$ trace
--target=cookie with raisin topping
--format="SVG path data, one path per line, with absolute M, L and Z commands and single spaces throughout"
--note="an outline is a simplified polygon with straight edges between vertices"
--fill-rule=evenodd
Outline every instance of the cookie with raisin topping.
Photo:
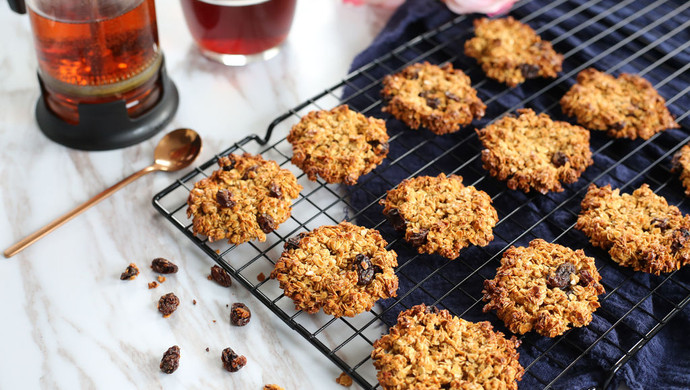
M 672 172 L 679 174 L 679 178 L 681 182 L 685 189 L 685 194 L 690 197 L 690 145 L 684 145 L 681 149 L 676 152 L 672 160 Z
M 292 127 L 286 139 L 292 146 L 293 155 L 291 161 L 305 172 L 310 180 L 315 181 L 318 175 L 328 183 L 344 183 L 350 185 L 356 184 L 359 178 L 376 168 L 388 154 L 389 148 L 386 126 L 383 120 L 367 116 L 349 109 L 348 105 L 342 105 L 329 110 L 313 111 L 302 117 L 300 121 Z
M 529 242 L 529 247 L 511 247 L 504 252 L 495 279 L 484 281 L 483 300 L 488 303 L 483 308 L 484 312 L 495 310 L 497 315 L 513 333 L 522 334 L 533 330 L 544 336 L 553 337 L 563 334 L 568 328 L 587 326 L 592 320 L 592 314 L 600 305 L 597 296 L 604 293 L 604 287 L 598 282 L 602 279 L 598 272 L 593 258 L 586 256 L 582 250 L 575 250 L 539 239 Z
M 266 241 L 266 234 L 274 230 L 290 216 L 292 201 L 297 198 L 302 187 L 298 184 L 296 178 L 289 170 L 281 168 L 275 161 L 265 160 L 259 155 L 246 154 L 240 155 L 231 154 L 218 160 L 219 169 L 195 184 L 188 197 L 187 216 L 193 218 L 192 229 L 193 233 L 207 236 L 210 242 L 226 238 L 230 244 L 239 244 L 255 239 Z
M 397 293 L 398 283 L 393 267 L 397 266 L 397 252 L 385 248 L 387 244 L 378 231 L 355 225 L 347 222 L 332 226 L 322 226 L 299 236 L 285 244 L 285 249 L 270 276 L 278 281 L 285 295 L 293 299 L 296 309 L 316 314 L 321 308 L 325 313 L 338 317 L 345 316 L 352 317 L 364 311 L 370 310 L 377 300 L 395 297 Z
M 384 77 L 381 94 L 387 105 L 381 110 L 388 112 L 411 128 L 418 129 L 421 125 L 438 135 L 456 132 L 462 126 L 470 124 L 473 120 L 482 118 L 485 113 L 486 106 L 477 95 L 477 91 L 472 87 L 470 78 L 460 70 L 454 69 L 451 63 L 439 66 L 425 62 L 410 65 L 398 73 Z
M 657 133 L 667 129 L 680 127 L 665 105 L 665 101 L 654 88 L 650 82 L 638 75 L 622 73 L 616 78 L 611 75 L 592 68 L 581 70 L 577 77 L 577 81 L 560 100 L 561 108 L 566 115 L 576 117 L 578 123 L 590 129 L 606 131 L 608 136 L 616 138 L 628 138 L 632 140 L 637 138 L 648 139 Z
M 568 184 L 577 181 L 586 168 L 593 163 L 590 147 L 590 134 L 588 130 L 565 122 L 553 121 L 544 113 L 537 115 L 530 109 L 518 109 L 518 118 L 510 115 L 504 117 L 476 132 L 485 148 L 481 154 L 484 168 L 493 176 L 500 180 L 507 180 L 507 184 L 510 189 L 519 189 L 525 192 L 534 189 L 544 194 L 550 191 L 559 192 L 563 191 L 562 184 Z
M 471 245 L 485 246 L 494 239 L 492 230 L 498 221 L 497 211 L 491 206 L 491 197 L 483 191 L 478 190 L 471 186 L 467 187 L 463 185 L 461 176 L 453 175 L 447 176 L 442 173 L 435 177 L 421 176 L 405 180 L 394 189 L 388 191 L 385 199 L 380 202 L 384 207 L 383 213 L 398 231 L 403 232 L 406 240 L 418 249 L 419 253 L 436 253 L 447 258 L 454 259 L 458 257 L 461 249 Z
M 608 250 L 611 258 L 622 266 L 631 267 L 635 270 L 658 275 L 676 270 L 690 262 L 690 216 L 682 214 L 676 206 L 669 205 L 664 197 L 657 195 L 645 183 L 630 194 L 621 194 L 619 189 L 612 189 L 611 185 L 601 187 L 591 184 L 581 204 L 581 209 L 575 227 L 587 235 L 593 245 Z
M 544 40 L 529 26 L 518 21 L 511 17 L 497 19 L 491 19 L 483 18 L 474 20 L 475 37 L 465 42 L 464 49 L 467 56 L 475 58 L 487 76 L 514 88 L 528 79 L 541 78 L 555 78 L 562 69 L 563 55 L 556 52 L 549 41 Z
M 507 340 L 502 332 L 494 331 L 491 324 L 487 321 L 475 323 L 453 316 L 447 311 L 420 304 L 400 313 L 396 323 L 387 334 L 374 342 L 371 356 L 377 372 L 377 378 L 383 390 L 435 389 L 516 389 L 525 371 L 519 362 L 519 354 L 516 349 L 521 342 L 514 336 Z

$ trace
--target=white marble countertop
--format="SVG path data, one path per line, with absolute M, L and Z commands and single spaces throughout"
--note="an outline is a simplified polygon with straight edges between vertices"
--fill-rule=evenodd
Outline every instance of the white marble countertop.
M 264 384 L 275 383 L 289 389 L 343 389 L 333 381 L 341 371 L 283 323 L 238 284 L 227 290 L 205 279 L 213 262 L 170 225 L 151 205 L 152 196 L 189 170 L 180 173 L 154 173 L 136 181 L 11 259 L 0 260 L 0 389 L 152 388 L 210 388 L 261 389 Z M 278 58 L 241 68 L 230 68 L 207 61 L 193 47 L 178 1 L 156 1 L 160 40 L 168 70 L 182 97 L 176 117 L 161 133 L 138 145 L 114 151 L 88 152 L 69 149 L 47 139 L 39 130 L 34 118 L 34 106 L 39 95 L 36 77 L 36 61 L 28 18 L 12 13 L 5 2 L 0 2 L 0 36 L 4 37 L 0 54 L 0 133 L 3 145 L 0 167 L 0 247 L 5 248 L 123 178 L 151 163 L 153 148 L 164 132 L 180 127 L 193 127 L 203 136 L 204 148 L 197 162 L 202 163 L 250 133 L 263 134 L 268 124 L 277 116 L 344 78 L 354 56 L 369 45 L 392 11 L 345 4 L 340 0 L 299 0 L 293 30 Z M 167 257 L 181 268 L 156 290 L 146 287 L 156 277 L 148 267 L 154 257 Z M 247 303 L 254 312 L 249 326 L 238 328 L 229 326 L 227 304 L 238 301 Z M 248 357 L 249 364 L 236 374 L 227 373 L 220 363 L 220 350 L 229 346 Z M 175 343 L 183 349 L 180 367 L 172 376 L 161 373 L 158 367 L 163 352 Z M 183 301 L 178 311 L 166 320 L 155 310 L 159 296 L 172 290 Z M 119 275 L 131 261 L 137 264 L 142 272 L 134 281 L 120 282 Z

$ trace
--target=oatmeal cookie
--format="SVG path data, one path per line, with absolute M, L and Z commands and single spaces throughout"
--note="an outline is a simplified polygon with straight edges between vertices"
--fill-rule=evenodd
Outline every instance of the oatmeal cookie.
M 388 137 L 384 120 L 365 116 L 360 113 L 350 110 L 347 105 L 341 105 L 331 110 L 312 111 L 303 117 L 300 122 L 293 126 L 287 137 L 288 142 L 292 144 L 293 156 L 291 161 L 305 172 L 310 180 L 315 181 L 318 174 L 328 183 L 344 183 L 350 185 L 356 184 L 359 177 L 368 173 L 377 167 L 387 155 L 389 150 Z
M 515 350 L 521 343 L 513 336 L 507 340 L 501 332 L 494 331 L 490 323 L 486 321 L 475 323 L 453 316 L 446 310 L 440 310 L 420 304 L 400 313 L 396 324 L 390 330 L 388 334 L 375 341 L 371 355 L 374 365 L 378 371 L 377 376 L 379 382 L 384 390 L 433 389 L 517 389 L 517 381 L 521 381 L 524 370 L 518 361 L 519 353 Z
M 684 145 L 674 156 L 672 162 L 672 172 L 679 174 L 682 184 L 685 188 L 685 194 L 690 196 L 690 145 Z
M 668 204 L 665 198 L 655 194 L 646 183 L 629 194 L 620 194 L 620 189 L 614 189 L 609 185 L 601 187 L 591 184 L 581 204 L 581 210 L 575 228 L 581 230 L 589 237 L 592 244 L 608 251 L 613 260 L 624 266 L 631 267 L 635 270 L 655 274 L 674 271 L 690 262 L 690 216 L 682 214 L 678 208 Z
M 497 213 L 491 205 L 490 195 L 471 186 L 467 187 L 463 185 L 461 176 L 453 175 L 447 176 L 442 173 L 436 177 L 422 176 L 405 180 L 394 189 L 387 192 L 386 199 L 379 202 L 385 206 L 383 212 L 397 230 L 403 232 L 406 240 L 418 249 L 419 253 L 436 253 L 447 258 L 454 259 L 458 257 L 461 249 L 471 245 L 486 246 L 494 238 L 492 229 L 498 221 Z
M 398 280 L 393 269 L 397 264 L 397 253 L 384 249 L 387 244 L 378 231 L 354 225 L 346 221 L 334 226 L 322 226 L 308 233 L 304 233 L 287 241 L 282 254 L 270 276 L 273 279 L 277 279 L 286 296 L 293 299 L 296 309 L 312 313 L 317 313 L 321 307 L 325 313 L 338 317 L 352 316 L 371 309 L 375 301 L 397 296 Z
M 481 119 L 484 115 L 486 106 L 477 96 L 477 91 L 471 87 L 470 78 L 458 69 L 453 69 L 452 64 L 448 63 L 441 67 L 425 62 L 410 65 L 398 73 L 384 77 L 381 94 L 388 105 L 381 110 L 388 112 L 411 128 L 418 129 L 420 125 L 439 135 L 458 131 L 460 126 L 470 124 L 473 119 Z
M 601 278 L 596 268 L 594 259 L 585 255 L 582 250 L 575 250 L 539 239 L 529 242 L 529 247 L 511 247 L 504 252 L 495 279 L 484 281 L 483 300 L 488 302 L 484 307 L 484 312 L 496 310 L 497 315 L 513 333 L 522 334 L 533 330 L 544 336 L 553 337 L 560 335 L 571 327 L 580 327 L 588 325 L 592 320 L 592 313 L 601 306 L 597 297 L 605 291 L 599 282 Z
M 563 55 L 556 53 L 549 41 L 544 41 L 531 27 L 520 22 L 511 17 L 490 20 L 489 18 L 474 19 L 475 37 L 465 42 L 464 50 L 466 55 L 476 59 L 488 77 L 513 87 L 526 81 L 526 79 L 543 78 L 555 78 L 562 69 Z
M 666 107 L 664 98 L 659 95 L 650 82 L 637 75 L 623 73 L 617 78 L 592 68 L 588 68 L 580 72 L 577 77 L 577 83 L 561 98 L 560 103 L 563 111 L 566 115 L 575 116 L 579 124 L 594 130 L 606 130 L 609 137 L 635 139 L 639 137 L 646 140 L 657 133 L 670 128 L 680 128 Z
M 210 241 L 226 239 L 232 244 L 239 244 L 255 239 L 265 241 L 266 235 L 275 229 L 290 216 L 292 202 L 298 195 L 301 188 L 294 175 L 287 169 L 281 169 L 275 161 L 265 160 L 259 155 L 251 155 L 246 153 L 242 156 L 233 154 L 220 158 L 218 162 L 220 169 L 195 184 L 188 197 L 187 217 L 193 217 L 193 233 L 206 235 Z
M 530 109 L 519 109 L 517 118 L 509 115 L 482 129 L 476 131 L 485 148 L 482 152 L 483 167 L 493 176 L 500 180 L 507 180 L 507 186 L 511 189 L 520 189 L 527 193 L 532 188 L 544 194 L 550 191 L 563 192 L 562 182 L 568 184 L 577 181 L 584 170 L 593 163 L 589 144 L 590 134 L 588 130 L 565 122 L 553 121 L 544 113 L 537 115 Z

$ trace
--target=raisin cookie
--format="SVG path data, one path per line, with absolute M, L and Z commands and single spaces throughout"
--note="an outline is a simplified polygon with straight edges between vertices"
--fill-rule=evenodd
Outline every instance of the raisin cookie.
M 581 230 L 589 237 L 592 244 L 608 251 L 613 260 L 626 267 L 631 267 L 635 270 L 655 274 L 674 271 L 690 262 L 690 216 L 682 214 L 678 208 L 668 204 L 665 198 L 655 194 L 646 183 L 629 194 L 621 194 L 619 189 L 612 189 L 610 185 L 601 187 L 591 184 L 581 204 L 581 210 L 575 228 Z
M 352 317 L 371 308 L 378 299 L 384 299 L 397 296 L 398 279 L 394 272 L 393 267 L 397 266 L 397 253 L 384 249 L 387 244 L 378 231 L 354 225 L 346 221 L 334 226 L 322 226 L 308 233 L 303 233 L 290 239 L 285 243 L 283 252 L 270 276 L 278 280 L 285 295 L 293 299 L 296 309 L 316 314 L 322 307 L 325 313 L 338 317 L 345 316 Z
M 690 197 L 690 145 L 684 145 L 674 156 L 672 160 L 672 172 L 680 174 L 680 179 L 685 189 L 685 194 Z
M 405 180 L 394 189 L 387 192 L 387 198 L 380 202 L 384 207 L 383 213 L 396 229 L 404 233 L 406 240 L 418 249 L 419 253 L 437 253 L 447 258 L 454 259 L 458 257 L 461 249 L 471 245 L 486 246 L 494 238 L 492 229 L 498 221 L 497 213 L 491 205 L 491 197 L 484 192 L 476 189 L 472 186 L 467 187 L 463 185 L 461 176 L 453 175 L 447 176 L 442 173 L 438 177 L 422 176 Z
M 483 300 L 489 302 L 483 307 L 484 313 L 495 309 L 497 315 L 513 333 L 522 334 L 533 330 L 544 336 L 553 337 L 560 335 L 571 327 L 580 327 L 588 325 L 592 319 L 592 313 L 601 306 L 597 297 L 605 291 L 599 282 L 601 278 L 596 268 L 594 259 L 585 255 L 582 250 L 575 250 L 539 239 L 529 242 L 529 247 L 511 247 L 504 252 L 495 279 L 484 281 Z
M 562 69 L 563 55 L 556 53 L 550 42 L 542 40 L 540 36 L 530 27 L 510 17 L 499 19 L 491 19 L 483 18 L 474 20 L 475 37 L 465 42 L 465 54 L 477 60 L 488 77 L 513 87 L 526 81 L 526 79 L 543 78 L 555 78 Z
M 193 217 L 192 231 L 196 234 L 206 235 L 210 241 L 227 239 L 229 243 L 238 244 L 255 239 L 265 241 L 266 235 L 275 229 L 290 216 L 292 202 L 298 195 L 302 187 L 298 184 L 294 175 L 286 169 L 281 169 L 275 161 L 265 160 L 260 156 L 246 153 L 242 156 L 233 154 L 220 158 L 218 162 L 220 169 L 195 184 L 188 197 L 187 217 Z
M 411 65 L 405 68 L 400 73 L 384 76 L 381 94 L 387 105 L 381 110 L 388 112 L 411 128 L 418 129 L 420 125 L 439 135 L 455 132 L 459 130 L 460 126 L 470 124 L 473 119 L 481 119 L 484 115 L 486 106 L 477 96 L 477 91 L 472 87 L 470 78 L 458 69 L 453 69 L 452 64 L 448 63 L 441 67 L 425 62 Z
M 667 129 L 680 127 L 675 121 L 665 105 L 665 101 L 648 81 L 637 75 L 623 73 L 617 78 L 592 68 L 588 68 L 580 72 L 577 77 L 577 83 L 561 98 L 560 103 L 563 111 L 566 115 L 575 116 L 579 124 L 594 130 L 605 130 L 610 137 L 635 139 L 639 137 L 646 140 L 657 133 Z
M 500 180 L 507 180 L 507 184 L 510 189 L 520 189 L 527 193 L 532 188 L 544 194 L 550 191 L 563 192 L 562 182 L 568 184 L 577 181 L 584 170 L 593 163 L 589 142 L 590 134 L 588 130 L 565 122 L 553 121 L 544 113 L 537 115 L 530 109 L 519 109 L 517 118 L 509 115 L 482 129 L 476 131 L 485 148 L 481 154 L 484 168 L 493 176 Z
M 292 163 L 302 169 L 311 181 L 316 181 L 317 175 L 322 177 L 327 183 L 344 183 L 350 185 L 356 184 L 359 177 L 368 173 L 377 167 L 387 155 L 389 150 L 388 137 L 384 120 L 371 117 L 367 117 L 360 113 L 350 110 L 347 105 L 341 105 L 331 110 L 312 111 L 303 117 L 300 122 L 293 126 L 287 138 L 288 142 L 292 144 L 293 152 Z
M 400 313 L 396 324 L 390 329 L 389 333 L 374 342 L 371 356 L 375 367 L 378 371 L 377 376 L 379 382 L 384 390 L 430 389 L 518 389 L 517 384 L 522 378 L 524 371 L 518 360 L 519 354 L 515 349 L 521 344 L 514 336 L 507 340 L 501 332 L 494 331 L 490 323 L 486 321 L 475 323 L 453 316 L 446 310 L 440 310 L 420 304 Z

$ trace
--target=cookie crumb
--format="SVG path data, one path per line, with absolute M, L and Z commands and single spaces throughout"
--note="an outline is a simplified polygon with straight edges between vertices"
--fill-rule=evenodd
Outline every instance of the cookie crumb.
M 178 297 L 173 293 L 169 293 L 162 296 L 159 300 L 158 305 L 158 309 L 164 317 L 165 318 L 169 317 L 177 308 L 180 302 Z
M 167 374 L 171 374 L 178 369 L 179 365 L 180 354 L 180 350 L 179 346 L 175 345 L 167 350 L 164 354 L 161 361 L 159 366 L 161 371 Z
M 160 283 L 164 283 L 166 281 L 166 277 L 165 277 L 161 275 L 160 274 L 157 278 L 158 282 Z
M 285 390 L 285 389 L 277 385 L 273 384 L 268 384 L 264 386 L 263 390 Z
M 151 289 L 156 288 L 158 287 L 158 283 L 155 281 L 151 281 L 153 282 L 148 283 L 148 288 Z
M 353 382 L 352 378 L 348 376 L 345 372 L 342 372 L 339 377 L 337 377 L 335 381 L 339 384 L 346 387 L 350 387 L 353 383 Z
M 120 276 L 120 280 L 132 280 L 136 278 L 139 273 L 139 270 L 135 263 L 130 263 L 125 270 Z
M 197 302 L 194 298 L 192 302 L 194 306 L 195 304 L 196 306 Z
M 236 372 L 246 365 L 247 361 L 246 357 L 242 355 L 238 355 L 230 348 L 226 348 L 222 351 L 221 360 L 225 369 L 230 372 Z
M 263 282 L 266 278 L 265 274 L 262 272 L 257 275 L 257 279 L 259 282 Z

